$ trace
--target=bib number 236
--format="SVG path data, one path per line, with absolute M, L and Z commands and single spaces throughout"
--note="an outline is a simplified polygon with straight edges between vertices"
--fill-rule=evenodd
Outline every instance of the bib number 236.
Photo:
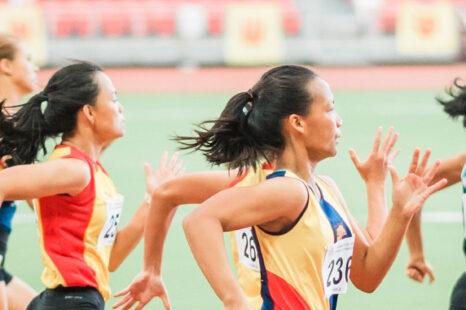
M 354 237 L 350 237 L 341 240 L 329 246 L 327 250 L 322 269 L 322 275 L 325 292 L 325 297 L 327 298 L 335 294 L 342 294 L 346 293 L 350 272 L 352 257 L 354 242 Z

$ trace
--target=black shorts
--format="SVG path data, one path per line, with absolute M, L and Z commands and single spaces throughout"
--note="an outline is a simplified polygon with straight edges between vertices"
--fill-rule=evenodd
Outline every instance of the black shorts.
M 47 289 L 34 298 L 28 306 L 26 310 L 64 310 L 62 309 L 71 310 L 104 310 L 105 304 L 101 294 L 95 288 L 89 287 L 64 287 L 60 286 L 54 289 Z
M 450 310 L 466 310 L 466 272 L 462 274 L 462 275 L 458 280 L 455 285 L 452 292 L 450 303 Z
M 5 258 L 7 250 L 7 245 L 10 233 L 1 229 L 0 230 L 0 255 L 2 258 L 0 266 L 0 282 L 3 281 L 7 285 L 10 283 L 13 277 L 10 273 L 5 270 L 4 266 Z

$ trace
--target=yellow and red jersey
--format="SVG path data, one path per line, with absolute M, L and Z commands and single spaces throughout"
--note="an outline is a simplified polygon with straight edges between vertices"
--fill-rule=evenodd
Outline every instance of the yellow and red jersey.
M 293 225 L 284 231 L 276 233 L 267 232 L 257 226 L 252 229 L 260 261 L 262 306 L 254 309 L 274 309 L 293 310 L 302 309 L 325 310 L 334 309 L 336 305 L 335 297 L 325 298 L 322 268 L 327 248 L 338 240 L 352 235 L 352 231 L 344 210 L 330 188 L 323 181 L 316 177 L 316 182 L 323 198 L 319 201 L 307 185 L 309 198 L 300 215 Z M 287 176 L 300 179 L 289 171 L 278 170 L 266 178 Z
M 89 183 L 78 195 L 70 196 L 65 194 L 43 197 L 35 201 L 35 206 L 38 222 L 40 247 L 45 268 L 42 275 L 42 281 L 47 288 L 54 288 L 60 285 L 66 287 L 95 287 L 107 301 L 110 296 L 108 266 L 111 250 L 116 234 L 123 201 L 123 197 L 117 193 L 115 186 L 107 173 L 100 163 L 72 146 L 58 145 L 50 156 L 49 160 L 61 158 L 74 158 L 84 161 L 89 167 L 92 176 Z
M 255 248 L 255 244 L 252 235 L 251 226 L 237 231 L 230 232 L 230 239 L 234 262 L 237 272 L 239 283 L 248 300 L 249 304 L 255 309 L 260 309 L 262 302 L 262 298 L 260 294 L 260 273 L 259 260 Z M 255 185 L 266 180 L 266 177 L 273 172 L 273 166 L 266 163 L 264 163 L 255 170 L 250 168 L 234 181 L 232 183 L 229 187 L 243 187 Z

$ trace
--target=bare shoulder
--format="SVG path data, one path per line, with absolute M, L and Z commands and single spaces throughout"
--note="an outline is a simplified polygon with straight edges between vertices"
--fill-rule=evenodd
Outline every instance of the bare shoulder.
M 273 200 L 279 203 L 291 204 L 295 204 L 302 205 L 307 201 L 308 197 L 308 191 L 305 183 L 300 180 L 290 177 L 280 177 L 276 178 L 272 178 L 260 183 L 255 186 L 259 195 L 269 197 L 269 199 Z
M 48 171 L 47 175 L 55 178 L 62 184 L 69 188 L 67 192 L 68 194 L 73 195 L 77 194 L 83 190 L 87 186 L 91 179 L 91 172 L 88 164 L 81 160 L 73 158 L 60 158 L 62 159 L 57 159 L 38 164 L 37 165 L 43 169 Z

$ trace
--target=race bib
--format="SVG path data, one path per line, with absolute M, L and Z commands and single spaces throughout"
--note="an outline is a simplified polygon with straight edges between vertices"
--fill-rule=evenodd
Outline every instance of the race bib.
M 256 244 L 255 245 L 254 239 L 252 233 L 252 227 L 248 227 L 235 231 L 235 235 L 237 244 L 239 262 L 251 269 L 256 271 L 260 271 L 259 261 Z
M 337 294 L 342 294 L 346 293 L 350 272 L 352 257 L 354 242 L 354 237 L 350 237 L 341 240 L 329 246 L 328 246 L 322 269 L 322 274 L 325 293 L 325 297 L 328 298 L 332 295 Z
M 99 235 L 98 242 L 97 244 L 99 248 L 106 246 L 112 246 L 114 242 L 117 233 L 118 223 L 119 223 L 122 209 L 124 200 L 123 196 L 116 198 L 107 200 L 106 203 L 107 215 L 105 223 Z

